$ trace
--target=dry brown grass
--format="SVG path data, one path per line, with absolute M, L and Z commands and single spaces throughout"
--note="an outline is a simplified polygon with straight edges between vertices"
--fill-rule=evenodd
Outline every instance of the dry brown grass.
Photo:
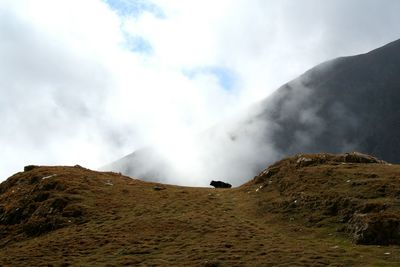
M 394 203 L 400 195 L 390 195 L 398 189 L 400 166 L 380 164 L 345 164 L 325 163 L 295 168 L 291 161 L 275 165 L 282 169 L 273 175 L 261 176 L 239 188 L 227 189 L 196 188 L 148 183 L 111 173 L 101 173 L 78 167 L 42 167 L 16 174 L 0 186 L 0 265 L 5 266 L 234 266 L 398 266 L 400 262 L 400 246 L 355 245 L 346 231 L 341 231 L 347 222 L 340 221 L 347 213 L 333 208 L 329 213 L 329 205 L 346 196 L 360 202 L 355 206 L 367 203 L 384 203 L 390 211 L 397 211 Z M 17 207 L 27 210 L 25 215 L 16 219 L 12 224 L 1 221 L 4 216 Z M 42 222 L 49 218 L 52 227 L 31 232 L 29 225 Z M 382 185 L 386 185 L 387 193 L 376 193 Z M 301 195 L 304 201 L 291 205 Z M 40 178 L 57 174 L 45 180 Z M 313 207 L 313 201 L 319 205 Z

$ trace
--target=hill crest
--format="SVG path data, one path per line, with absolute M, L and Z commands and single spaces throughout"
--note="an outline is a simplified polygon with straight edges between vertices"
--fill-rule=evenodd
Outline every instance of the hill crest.
M 399 224 L 400 166 L 381 161 L 373 157 L 358 153 L 338 154 L 302 154 L 284 159 L 272 165 L 253 179 L 239 187 L 230 189 L 220 189 L 185 187 L 146 182 L 126 177 L 117 173 L 92 171 L 81 167 L 30 167 L 27 171 L 16 174 L 0 185 L 0 264 L 18 266 L 49 264 L 54 265 L 111 265 L 148 265 L 163 266 L 176 264 L 206 266 L 257 266 L 282 264 L 291 265 L 320 265 L 363 266 L 371 264 L 390 265 L 399 262 L 400 248 Z

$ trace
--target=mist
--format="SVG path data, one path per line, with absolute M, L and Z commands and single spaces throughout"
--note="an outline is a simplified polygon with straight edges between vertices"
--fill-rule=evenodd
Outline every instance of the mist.
M 282 86 L 267 98 L 254 104 L 231 117 L 224 120 L 197 135 L 185 137 L 173 143 L 163 144 L 138 150 L 124 158 L 102 168 L 102 170 L 112 170 L 148 181 L 195 186 L 207 186 L 211 180 L 221 180 L 229 182 L 234 186 L 239 186 L 248 181 L 265 169 L 271 164 L 285 157 L 299 153 L 316 153 L 321 152 L 342 153 L 360 149 L 358 142 L 362 138 L 349 139 L 349 132 L 356 131 L 361 123 L 360 119 L 349 107 L 342 104 L 340 99 L 332 99 L 326 92 L 321 94 L 320 88 L 316 89 L 315 82 L 321 81 L 316 76 L 320 75 L 325 76 L 336 68 L 336 59 L 320 65 Z
M 22 0 L 18 1 L 0 1 L 0 71 L 0 137 L 1 157 L 0 180 L 5 179 L 28 164 L 51 165 L 79 165 L 96 169 L 133 152 L 149 147 L 156 148 L 149 157 L 163 160 L 156 161 L 168 176 L 164 182 L 186 185 L 208 185 L 209 177 L 226 179 L 237 185 L 247 180 L 257 170 L 279 158 L 282 154 L 276 143 L 261 141 L 273 137 L 280 126 L 262 121 L 247 121 L 252 115 L 260 113 L 261 101 L 281 86 L 315 65 L 328 59 L 366 52 L 398 38 L 400 33 L 399 1 L 300 1 L 174 1 L 118 0 L 56 1 L 44 0 L 34 2 Z M 314 127 L 317 134 L 325 128 L 313 109 L 302 112 L 301 119 Z M 143 160 L 141 173 L 145 174 L 150 167 L 154 160 Z M 305 136 L 300 132 L 295 134 L 300 142 L 310 142 L 313 136 Z M 299 107 L 286 107 L 291 111 Z

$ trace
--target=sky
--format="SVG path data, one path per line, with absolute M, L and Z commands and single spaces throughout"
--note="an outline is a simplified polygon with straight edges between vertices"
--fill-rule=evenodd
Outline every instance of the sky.
M 254 103 L 267 97 L 281 85 L 296 77 L 315 65 L 332 58 L 363 53 L 400 38 L 400 1 L 394 0 L 204 0 L 56 0 L 0 0 L 0 180 L 4 180 L 27 165 L 80 165 L 95 169 L 150 144 L 168 153 L 179 150 L 182 161 L 197 147 L 189 145 L 193 136 L 220 122 L 236 116 Z

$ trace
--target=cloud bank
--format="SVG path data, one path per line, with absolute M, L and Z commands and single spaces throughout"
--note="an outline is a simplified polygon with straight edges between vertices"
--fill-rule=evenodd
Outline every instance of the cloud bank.
M 189 165 L 200 173 L 204 166 L 196 162 L 196 154 L 190 152 L 201 149 L 194 141 L 194 136 L 220 121 L 233 117 L 252 103 L 269 95 L 282 84 L 294 78 L 316 64 L 333 57 L 362 53 L 398 38 L 400 34 L 399 0 L 305 1 L 227 1 L 108 0 L 12 1 L 2 0 L 0 4 L 0 138 L 1 158 L 0 179 L 4 179 L 28 164 L 80 164 L 93 169 L 149 144 L 174 157 L 176 162 Z M 238 147 L 238 153 L 251 153 L 251 146 Z M 189 179 L 180 183 L 196 184 Z

